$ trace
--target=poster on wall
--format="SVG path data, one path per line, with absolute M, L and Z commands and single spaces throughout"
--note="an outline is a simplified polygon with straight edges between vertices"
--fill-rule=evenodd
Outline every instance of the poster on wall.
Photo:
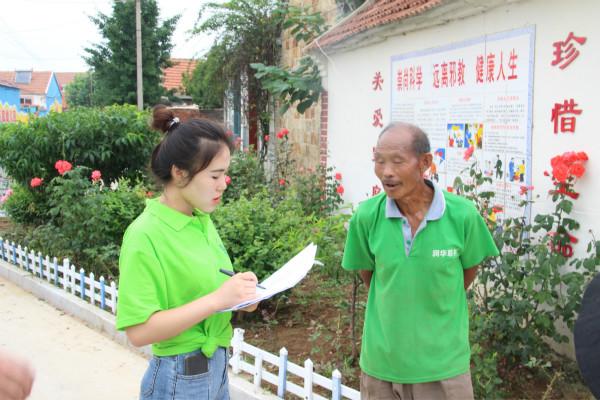
M 393 56 L 391 60 L 391 120 L 409 122 L 421 127 L 428 135 L 431 143 L 434 165 L 430 171 L 431 178 L 444 188 L 452 187 L 455 178 L 460 175 L 462 179 L 468 181 L 468 168 L 475 160 L 483 173 L 493 181 L 482 190 L 493 190 L 496 194 L 493 200 L 499 221 L 507 217 L 529 216 L 529 209 L 524 210 L 518 205 L 529 193 L 523 195 L 521 187 L 531 186 L 531 167 L 532 100 L 535 27 L 521 29 L 498 33 L 440 47 Z

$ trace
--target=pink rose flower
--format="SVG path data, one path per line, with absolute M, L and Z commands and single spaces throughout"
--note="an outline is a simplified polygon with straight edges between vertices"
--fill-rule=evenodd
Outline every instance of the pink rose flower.
M 93 170 L 91 176 L 92 181 L 97 181 L 101 179 L 101 172 L 98 170 Z
M 30 184 L 31 187 L 34 188 L 42 185 L 43 181 L 43 178 L 35 177 L 31 179 Z

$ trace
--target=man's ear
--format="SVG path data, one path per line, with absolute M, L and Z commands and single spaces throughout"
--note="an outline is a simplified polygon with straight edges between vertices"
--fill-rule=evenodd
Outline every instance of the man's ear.
M 428 153 L 421 155 L 420 161 L 420 165 L 421 173 L 425 173 L 431 166 L 433 161 L 433 157 L 431 153 Z

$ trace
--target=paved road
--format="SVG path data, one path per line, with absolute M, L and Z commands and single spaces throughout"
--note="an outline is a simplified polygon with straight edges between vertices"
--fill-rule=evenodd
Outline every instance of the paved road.
M 0 347 L 29 359 L 37 373 L 30 400 L 79 400 L 136 399 L 138 394 L 138 385 L 148 362 L 141 356 L 125 348 L 66 314 L 58 310 L 4 279 L 0 277 Z

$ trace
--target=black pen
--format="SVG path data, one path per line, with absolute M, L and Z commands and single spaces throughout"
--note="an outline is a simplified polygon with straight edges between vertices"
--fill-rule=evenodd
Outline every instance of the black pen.
M 219 269 L 220 272 L 231 277 L 231 276 L 235 275 L 235 272 L 230 270 L 224 269 L 220 268 L 222 269 Z M 266 289 L 265 287 L 257 283 L 256 287 L 267 290 Z

